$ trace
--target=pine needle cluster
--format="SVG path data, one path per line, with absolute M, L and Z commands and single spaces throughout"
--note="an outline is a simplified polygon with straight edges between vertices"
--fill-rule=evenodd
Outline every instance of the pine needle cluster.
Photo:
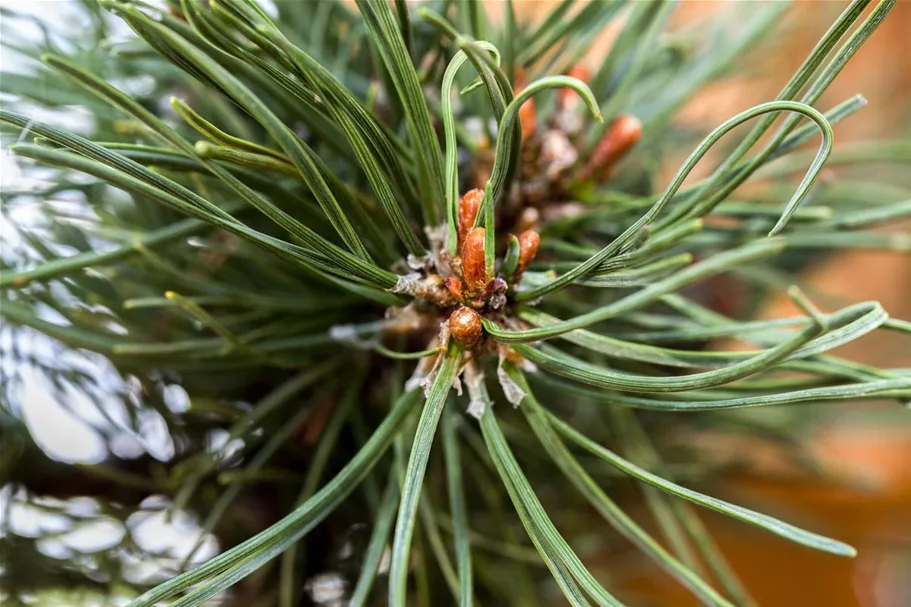
M 86 466 L 128 505 L 165 494 L 171 509 L 198 512 L 203 530 L 227 541 L 224 552 L 202 563 L 188 557 L 169 579 L 132 598 L 131 607 L 199 605 L 224 593 L 240 604 L 301 605 L 315 571 L 342 570 L 344 605 L 536 605 L 556 586 L 571 605 L 621 605 L 622 591 L 571 540 L 581 529 L 603 543 L 613 529 L 706 605 L 747 605 L 752 601 L 704 528 L 698 511 L 703 507 L 816 550 L 851 557 L 856 550 L 843 542 L 689 488 L 706 477 L 682 478 L 660 442 L 663 430 L 687 417 L 709 425 L 732 409 L 835 401 L 911 399 L 909 370 L 870 368 L 829 352 L 872 331 L 911 331 L 874 301 L 823 310 L 792 284 L 794 270 L 828 250 L 858 247 L 909 250 L 909 235 L 875 228 L 911 214 L 909 201 L 885 184 L 860 192 L 822 175 L 823 166 L 856 165 L 858 150 L 833 148 L 833 126 L 864 107 L 861 96 L 818 110 L 819 98 L 896 2 L 851 1 L 773 100 L 736 114 L 706 135 L 674 122 L 676 111 L 706 85 L 748 64 L 747 52 L 770 36 L 785 10 L 784 3 L 743 3 L 696 27 L 667 29 L 674 2 L 563 1 L 537 22 L 519 21 L 513 1 L 496 10 L 481 1 L 336 1 L 170 0 L 166 6 L 137 0 L 83 1 L 92 26 L 61 43 L 50 32 L 43 42 L 4 40 L 7 47 L 42 60 L 40 71 L 3 75 L 6 148 L 36 180 L 28 188 L 3 187 L 4 214 L 17 243 L 3 254 L 1 313 L 7 325 L 3 387 L 11 454 L 27 453 L 28 435 L 16 432 L 14 392 L 22 367 L 39 365 L 57 385 L 91 386 L 91 373 L 20 349 L 35 330 L 53 340 L 55 350 L 99 353 L 141 386 L 126 410 L 153 409 L 163 418 L 176 447 L 173 459 L 144 467 Z M 801 314 L 778 320 L 750 320 L 749 310 L 771 290 L 787 288 Z M 615 498 L 629 478 L 640 484 L 662 540 L 651 535 Z M 240 503 L 264 494 L 274 517 L 260 526 L 245 519 Z M 188 393 L 189 410 L 170 410 L 161 395 L 174 383 Z M 874 160 L 908 159 L 903 142 L 876 143 Z M 594 61 L 589 50 L 608 27 L 617 34 L 606 56 Z M 18 207 L 38 203 L 41 221 L 16 221 Z M 11 481 L 38 495 L 37 477 L 21 474 Z M 683 151 L 685 159 L 669 181 L 660 170 Z M 718 293 L 741 293 L 734 305 L 718 306 Z M 716 349 L 726 339 L 742 340 L 749 349 Z M 228 438 L 214 448 L 205 438 L 216 428 Z M 356 526 L 368 529 L 362 541 L 345 540 Z M 785 430 L 771 422 L 760 430 L 780 438 Z M 135 431 L 136 417 L 113 423 Z M 133 33 L 114 33 L 114 17 Z

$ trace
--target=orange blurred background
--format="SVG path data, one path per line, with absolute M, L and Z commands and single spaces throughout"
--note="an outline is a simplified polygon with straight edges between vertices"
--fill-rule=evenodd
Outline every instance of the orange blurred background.
M 811 439 L 811 448 L 825 469 L 840 479 L 864 479 L 865 483 L 822 484 L 791 476 L 783 463 L 763 452 L 752 454 L 754 470 L 774 473 L 734 479 L 728 498 L 818 530 L 856 546 L 860 556 L 848 559 L 818 553 L 709 513 L 702 516 L 759 606 L 911 607 L 911 420 L 894 426 L 863 425 L 863 408 L 849 405 L 832 411 L 832 422 Z M 911 137 L 911 1 L 899 1 L 872 38 L 863 46 L 822 98 L 818 107 L 827 108 L 860 92 L 870 103 L 861 112 L 835 127 L 836 143 Z M 774 97 L 847 4 L 846 2 L 796 2 L 787 13 L 771 51 L 763 54 L 761 64 L 748 60 L 749 73 L 712 86 L 690 102 L 677 119 L 710 129 L 732 115 Z M 846 301 L 879 300 L 894 317 L 911 319 L 911 255 L 899 252 L 865 251 L 838 253 L 810 267 L 802 277 L 804 286 Z M 911 347 L 906 336 L 880 331 L 838 350 L 839 356 L 887 367 L 911 367 Z M 684 589 L 657 570 L 646 568 L 638 578 L 633 573 L 628 588 L 642 604 L 685 606 L 698 604 Z M 674 18 L 682 24 L 731 6 L 726 1 L 683 1 Z M 517 1 L 517 10 L 528 19 L 551 9 L 557 2 L 548 0 Z M 768 303 L 762 314 L 767 317 L 794 315 L 790 300 L 783 295 Z M 750 445 L 719 444 L 721 437 L 701 437 L 707 450 L 750 450 Z M 610 48 L 610 31 L 591 56 L 597 58 Z M 603 568 L 608 571 L 624 564 L 613 563 Z M 678 168 L 676 164 L 668 167 L 668 177 Z M 639 522 L 650 518 L 642 511 Z

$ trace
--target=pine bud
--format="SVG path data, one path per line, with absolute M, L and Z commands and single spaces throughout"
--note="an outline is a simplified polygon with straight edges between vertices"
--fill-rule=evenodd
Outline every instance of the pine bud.
M 523 142 L 528 141 L 533 137 L 537 129 L 537 114 L 534 99 L 528 98 L 519 109 L 518 114 L 520 122 L 521 133 Z
M 450 293 L 459 301 L 462 301 L 464 298 L 462 291 L 462 281 L 452 275 L 445 280 L 445 286 Z
M 459 243 L 463 243 L 466 235 L 473 226 L 484 197 L 484 190 L 480 189 L 472 189 L 462 196 L 459 204 L 458 217 L 458 231 Z
M 584 82 L 588 83 L 590 79 L 591 73 L 590 69 L 585 65 L 581 63 L 575 63 L 568 69 L 567 74 L 568 76 L 576 78 Z
M 529 98 L 519 107 L 518 114 L 522 138 L 522 141 L 528 141 L 535 134 L 537 127 L 537 116 L 535 103 L 533 98 Z M 526 79 L 523 70 L 517 70 L 515 80 L 515 89 L 514 94 L 517 95 L 526 87 Z
M 540 244 L 540 237 L 538 233 L 532 230 L 528 230 L 521 233 L 518 238 L 519 242 L 519 251 L 518 272 L 524 271 L 535 257 L 538 251 Z
M 597 145 L 581 177 L 586 178 L 594 175 L 609 176 L 615 164 L 625 156 L 635 145 L 639 141 L 642 131 L 642 124 L 636 117 L 629 115 L 621 115 L 612 121 L 608 130 Z
M 482 325 L 480 316 L 475 310 L 465 306 L 461 306 L 451 313 L 449 323 L 450 334 L 457 344 L 463 347 L 473 347 L 478 341 L 482 333 Z
M 474 292 L 484 289 L 488 282 L 485 254 L 485 229 L 481 227 L 475 227 L 468 231 L 462 246 L 462 278 L 469 291 Z

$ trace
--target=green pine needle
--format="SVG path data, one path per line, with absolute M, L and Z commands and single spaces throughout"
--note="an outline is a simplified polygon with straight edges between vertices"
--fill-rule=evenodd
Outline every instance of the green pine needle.
M 858 93 L 824 112 L 816 107 L 823 93 L 886 17 L 896 0 L 850 2 L 775 98 L 730 117 L 706 134 L 676 120 L 677 110 L 704 87 L 763 59 L 785 6 L 738 6 L 696 26 L 672 26 L 675 2 L 561 2 L 534 24 L 520 20 L 520 3 L 504 2 L 501 20 L 485 2 L 370 0 L 259 4 L 253 0 L 168 0 L 166 8 L 139 0 L 80 0 L 89 27 L 61 28 L 34 40 L 4 29 L 4 49 L 34 60 L 26 73 L 3 73 L 2 140 L 24 180 L 4 185 L 0 287 L 4 364 L 0 384 L 3 431 L 14 438 L 0 452 L 14 504 L 52 504 L 31 487 L 44 477 L 28 468 L 47 460 L 22 421 L 22 379 L 38 373 L 60 394 L 82 390 L 95 418 L 135 434 L 150 414 L 167 426 L 176 455 L 135 470 L 111 453 L 104 463 L 61 467 L 121 514 L 153 495 L 166 495 L 169 511 L 201 515 L 194 548 L 162 584 L 129 589 L 132 607 L 201 605 L 220 595 L 291 606 L 302 600 L 314 571 L 339 572 L 350 605 L 541 604 L 559 590 L 571 605 L 622 605 L 630 593 L 602 553 L 627 540 L 704 604 L 727 606 L 752 602 L 691 503 L 816 550 L 851 557 L 854 547 L 707 494 L 724 481 L 723 468 L 691 452 L 673 461 L 660 433 L 693 420 L 734 436 L 759 426 L 770 445 L 789 451 L 812 422 L 804 404 L 911 400 L 910 370 L 872 367 L 841 358 L 833 350 L 879 330 L 907 340 L 911 327 L 875 302 L 836 302 L 796 287 L 802 268 L 835 250 L 911 251 L 911 236 L 900 227 L 911 215 L 907 141 L 837 142 L 837 124 L 862 118 L 866 100 Z M 800 312 L 792 318 L 753 320 L 752 314 L 773 291 L 786 291 Z M 667 547 L 630 516 L 629 478 L 639 484 Z M 153 399 L 178 382 L 191 403 L 179 412 Z M 222 553 L 200 564 L 192 560 L 209 535 L 225 540 Z M 593 43 L 609 25 L 619 32 L 606 57 L 592 57 Z M 67 573 L 84 586 L 99 576 L 74 560 Z M 709 304 L 734 291 L 745 295 L 726 309 Z M 485 190 L 477 210 L 461 197 L 475 187 Z M 668 183 L 661 176 L 670 158 L 685 158 Z M 125 37 L 109 28 L 116 17 L 134 32 Z M 11 578 L 10 597 L 34 592 Z M 733 418 L 743 407 L 775 415 Z M 750 349 L 717 349 L 732 338 Z M 97 353 L 115 366 L 104 377 Z M 123 547 L 104 556 L 116 568 Z M 106 590 L 125 591 L 117 573 Z M 4 22 L 27 19 L 5 9 Z M 213 449 L 212 432 L 228 438 Z M 618 533 L 608 536 L 595 514 Z

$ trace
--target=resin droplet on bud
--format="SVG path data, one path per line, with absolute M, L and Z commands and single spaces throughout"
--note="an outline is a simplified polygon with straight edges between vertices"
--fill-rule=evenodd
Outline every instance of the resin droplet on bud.
M 462 279 L 469 292 L 476 292 L 484 289 L 489 281 L 486 270 L 485 247 L 485 229 L 480 227 L 470 229 L 463 242 L 462 249 Z
M 451 313 L 449 323 L 450 334 L 457 344 L 463 347 L 469 348 L 474 346 L 478 341 L 482 333 L 482 325 L 480 316 L 475 310 L 465 306 L 461 306 Z
M 458 233 L 459 243 L 463 243 L 468 232 L 473 226 L 484 197 L 484 190 L 480 189 L 472 189 L 462 196 L 459 204 L 458 215 Z
M 520 234 L 518 238 L 519 242 L 519 258 L 517 268 L 519 272 L 524 271 L 535 257 L 538 251 L 540 244 L 540 237 L 538 233 L 532 230 L 526 230 Z

